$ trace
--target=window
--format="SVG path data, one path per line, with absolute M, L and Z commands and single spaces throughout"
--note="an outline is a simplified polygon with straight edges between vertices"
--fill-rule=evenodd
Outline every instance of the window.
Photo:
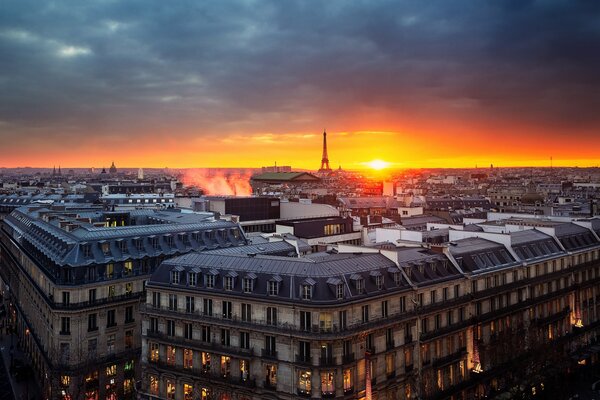
M 65 335 L 71 334 L 70 333 L 70 317 L 61 317 L 61 329 L 60 334 Z
M 125 331 L 125 347 L 126 349 L 130 349 L 133 348 L 133 331 L 131 330 L 127 330 L 129 331 Z
M 150 332 L 158 333 L 158 319 L 155 317 L 150 317 Z
M 190 349 L 184 349 L 183 356 L 183 367 L 187 369 L 191 369 L 193 366 L 193 351 Z
M 374 335 L 375 334 L 371 333 L 366 336 L 366 343 L 365 341 L 366 351 L 367 351 L 373 354 L 375 354 L 376 353 L 374 343 Z
M 97 353 L 97 338 L 93 338 L 88 340 L 88 348 L 87 346 L 88 356 L 91 358 L 95 358 Z
M 114 364 L 107 367 L 106 368 L 106 376 L 110 377 L 111 376 L 115 376 L 117 373 L 117 368 L 116 364 Z
M 244 331 L 240 332 L 240 348 L 245 349 L 250 349 L 250 333 L 248 332 L 242 332 Z
M 201 353 L 201 357 L 202 373 L 206 373 L 210 372 L 211 368 L 211 357 L 210 353 L 203 352 Z
M 153 307 L 158 308 L 160 308 L 161 302 L 161 294 L 158 292 L 152 292 L 152 303 Z
M 307 284 L 301 286 L 301 298 L 304 300 L 310 300 L 312 296 L 312 286 Z
M 113 278 L 114 274 L 114 265 L 111 263 L 110 263 L 106 265 L 106 278 L 111 279 Z M 107 245 L 109 244 L 107 243 L 106 243 Z
M 232 291 L 234 287 L 234 278 L 230 276 L 225 276 L 224 279 L 224 289 L 227 291 Z
M 206 343 L 210 343 L 211 341 L 211 331 L 210 326 L 202 326 L 202 341 Z
M 129 282 L 125 284 L 125 294 L 127 295 L 131 295 L 133 291 L 133 283 L 131 282 Z
M 369 320 L 369 305 L 363 305 L 362 308 L 362 321 L 363 323 L 367 323 Z
M 272 325 L 276 326 L 277 324 L 277 308 L 273 307 L 267 307 L 266 310 L 266 315 L 267 325 Z
M 230 330 L 228 329 L 221 329 L 221 345 L 226 346 L 230 346 Z
M 251 293 L 253 290 L 253 279 L 248 278 L 244 278 L 243 281 L 243 292 L 246 293 Z
M 252 313 L 251 312 L 251 306 L 250 304 L 242 303 L 241 306 L 241 318 L 243 322 L 250 322 Z
M 173 320 L 167 320 L 167 335 L 170 336 L 175 336 L 175 321 Z
M 459 296 L 459 285 L 457 284 L 458 285 L 454 285 L 454 297 L 456 300 Z
M 70 303 L 70 292 L 67 292 L 63 291 L 62 294 L 62 304 L 65 305 L 69 305 Z
M 130 323 L 134 321 L 133 314 L 133 306 L 127 306 L 125 309 L 125 318 L 124 322 L 126 323 Z
M 173 294 L 169 294 L 169 310 L 176 311 L 178 307 L 177 304 L 177 295 Z
M 343 371 L 343 386 L 344 394 L 348 394 L 352 392 L 353 390 L 353 373 L 352 369 L 346 369 L 344 370 Z
M 328 312 L 321 312 L 319 315 L 319 328 L 321 332 L 331 332 L 332 330 L 332 314 Z
M 364 291 L 364 279 L 361 278 L 356 280 L 356 289 L 358 294 L 362 294 Z
M 115 335 L 113 334 L 107 336 L 107 353 L 109 354 L 113 354 L 115 350 Z
M 184 326 L 184 337 L 189 340 L 193 339 L 193 325 L 190 323 L 185 323 Z
M 214 288 L 215 284 L 215 276 L 210 274 L 209 274 L 207 275 L 206 276 L 206 288 Z
M 383 289 L 384 277 L 381 275 L 376 275 L 375 277 L 376 287 L 377 285 L 377 290 L 381 290 Z
M 157 362 L 159 359 L 159 344 L 157 343 L 150 343 L 150 361 L 153 362 Z
M 168 400 L 175 400 L 175 391 L 176 391 L 175 387 L 175 383 L 171 380 L 167 379 L 166 382 L 166 396 Z
M 196 286 L 197 284 L 197 273 L 194 272 L 190 272 L 188 276 L 188 284 L 192 286 Z
M 203 299 L 203 312 L 205 316 L 212 316 L 213 314 L 213 303 L 212 299 Z
M 406 312 L 406 300 L 405 296 L 401 296 L 403 297 L 400 297 L 400 312 Z
M 389 353 L 385 355 L 386 373 L 387 377 L 391 377 L 395 376 L 396 369 L 395 366 L 395 353 Z
M 449 296 L 448 298 L 448 289 L 449 288 L 445 287 L 443 289 L 443 299 L 444 301 L 448 300 Z
M 183 388 L 184 400 L 193 400 L 193 386 L 189 384 L 185 383 L 184 382 Z
M 171 271 L 170 275 L 171 283 L 174 284 L 179 284 L 180 280 L 180 271 Z
M 396 272 L 393 274 L 394 278 L 394 282 L 396 286 L 401 286 L 402 284 L 402 276 L 400 272 Z
M 336 285 L 336 298 L 339 299 L 343 299 L 344 297 L 344 288 L 343 284 L 340 284 Z
M 97 314 L 93 313 L 95 314 L 89 314 L 88 317 L 88 331 L 95 331 L 98 329 L 97 322 Z
M 91 304 L 92 303 L 96 301 L 96 289 L 89 289 L 88 294 L 88 300 Z
M 107 313 L 107 328 L 111 327 L 116 326 L 116 320 L 115 316 L 116 312 L 115 310 L 108 310 Z
M 268 355 L 275 356 L 276 354 L 276 338 L 273 336 L 265 336 L 265 350 Z
M 192 296 L 186 296 L 186 312 L 189 313 L 194 313 L 195 311 L 195 298 Z
M 305 311 L 300 311 L 300 329 L 303 331 L 310 331 L 311 329 L 311 312 Z
M 310 370 L 305 370 L 303 369 L 298 371 L 298 387 L 297 385 L 298 394 L 310 396 L 312 388 L 311 384 L 312 374 Z
M 386 300 L 381 302 L 381 314 L 382 318 L 387 318 L 388 316 L 388 301 Z
M 321 372 L 321 389 L 322 395 L 329 396 L 334 394 L 335 392 L 335 374 L 332 370 L 327 372 Z
M 436 303 L 436 292 L 437 291 L 433 290 L 431 291 L 430 292 L 430 304 L 432 304 Z
M 222 304 L 222 317 L 225 319 L 232 319 L 232 302 L 228 301 L 223 301 Z
M 159 389 L 159 379 L 157 376 L 151 375 L 149 377 L 149 385 L 150 393 L 152 393 L 154 395 L 158 395 Z
M 171 366 L 174 366 L 176 362 L 176 348 L 173 346 L 167 346 L 166 352 L 167 360 L 167 364 Z
M 112 298 L 114 297 L 116 293 L 116 289 L 114 285 L 110 285 L 108 288 L 108 298 Z
M 249 361 L 247 360 L 241 359 L 239 361 L 240 375 L 240 379 L 244 382 L 248 380 L 249 378 Z
M 278 295 L 279 283 L 279 282 L 271 280 L 272 281 L 268 281 L 268 295 L 272 295 L 273 296 Z
M 127 261 L 125 262 L 124 263 L 124 268 L 123 270 L 124 276 L 129 276 L 133 274 L 133 265 L 132 261 Z
M 228 356 L 221 356 L 221 366 L 220 364 L 221 370 L 221 376 L 224 378 L 228 378 L 231 374 L 231 358 Z
M 343 311 L 339 311 L 339 326 L 340 330 L 346 330 L 347 328 L 347 311 L 345 310 L 341 310 Z

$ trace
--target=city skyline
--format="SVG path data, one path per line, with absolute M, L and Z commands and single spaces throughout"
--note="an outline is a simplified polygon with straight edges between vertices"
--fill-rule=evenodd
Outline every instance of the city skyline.
M 167 4 L 130 1 L 123 3 L 87 2 L 78 6 L 24 2 L 0 5 L 0 53 L 2 57 L 0 88 L 0 160 L 3 167 L 31 166 L 36 167 L 108 167 L 111 161 L 125 167 L 259 167 L 276 162 L 302 169 L 319 169 L 323 128 L 327 128 L 331 168 L 361 169 L 374 160 L 386 161 L 394 168 L 550 166 L 550 156 L 554 166 L 597 166 L 600 152 L 598 75 L 600 34 L 596 26 L 600 5 L 595 3 L 541 2 L 510 2 L 486 4 L 432 2 L 428 4 L 379 2 L 358 3 L 328 2 L 323 4 L 262 2 L 235 2 L 220 4 Z

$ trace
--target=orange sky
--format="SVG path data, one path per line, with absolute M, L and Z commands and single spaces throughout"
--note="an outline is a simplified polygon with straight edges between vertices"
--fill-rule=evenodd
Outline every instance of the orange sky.
M 75 141 L 67 147 L 60 142 L 38 147 L 33 145 L 28 148 L 26 156 L 19 148 L 9 152 L 0 149 L 1 156 L 0 166 L 9 167 L 23 166 L 48 167 L 60 164 L 62 168 L 83 167 L 108 167 L 113 160 L 118 167 L 157 167 L 182 168 L 205 167 L 259 167 L 276 163 L 303 169 L 318 169 L 320 165 L 322 138 L 321 132 L 297 132 L 293 133 L 267 133 L 204 135 L 184 140 L 174 137 L 147 134 L 144 140 L 134 141 L 117 138 L 88 138 Z M 527 135 L 516 133 L 503 134 L 490 131 L 485 134 L 478 132 L 466 133 L 458 127 L 453 130 L 448 126 L 438 132 L 379 130 L 344 131 L 328 130 L 328 149 L 331 168 L 359 169 L 366 168 L 365 163 L 375 159 L 385 160 L 395 168 L 442 167 L 488 167 L 491 163 L 496 167 L 523 166 L 549 166 L 552 155 L 554 166 L 597 166 L 600 152 L 600 139 L 589 139 L 586 146 L 580 141 L 554 135 L 534 134 L 529 130 Z

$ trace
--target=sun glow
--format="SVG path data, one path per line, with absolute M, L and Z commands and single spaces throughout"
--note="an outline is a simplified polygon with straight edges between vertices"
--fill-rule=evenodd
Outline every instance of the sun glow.
M 389 167 L 390 163 L 387 162 L 382 160 L 377 159 L 366 163 L 366 165 L 372 169 L 377 170 L 381 170 L 386 168 Z

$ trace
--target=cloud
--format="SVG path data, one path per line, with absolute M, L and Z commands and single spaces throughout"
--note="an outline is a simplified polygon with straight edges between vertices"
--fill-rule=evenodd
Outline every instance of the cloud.
M 600 30 L 597 23 L 600 12 L 599 2 L 535 1 L 476 2 L 468 1 L 332 1 L 317 3 L 299 1 L 169 2 L 137 0 L 118 2 L 47 3 L 41 6 L 32 0 L 0 3 L 0 120 L 6 121 L 15 132 L 26 132 L 41 141 L 59 137 L 66 129 L 83 143 L 89 135 L 124 136 L 135 140 L 151 132 L 163 132 L 184 142 L 190 138 L 217 134 L 251 136 L 267 144 L 288 140 L 284 134 L 318 134 L 323 125 L 341 131 L 402 131 L 406 124 L 457 124 L 477 130 L 486 127 L 534 127 L 556 134 L 591 138 L 600 123 L 600 52 Z M 7 134 L 3 124 L 0 135 Z

